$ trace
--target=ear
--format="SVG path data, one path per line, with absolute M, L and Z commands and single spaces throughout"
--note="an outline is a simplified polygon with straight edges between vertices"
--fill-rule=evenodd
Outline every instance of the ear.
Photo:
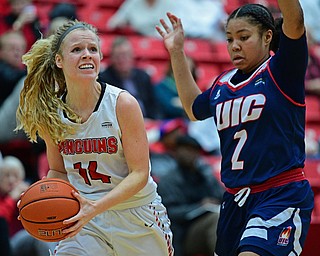
M 57 54 L 56 53 L 55 60 L 56 65 L 58 68 L 62 68 L 62 59 L 61 55 Z
M 264 38 L 265 44 L 267 45 L 271 43 L 273 35 L 273 32 L 271 30 L 267 30 L 269 31 L 266 31 Z

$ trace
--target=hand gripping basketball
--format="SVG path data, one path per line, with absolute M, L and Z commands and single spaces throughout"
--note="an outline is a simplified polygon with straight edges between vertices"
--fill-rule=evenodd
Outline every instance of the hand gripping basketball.
M 62 223 L 64 220 L 74 216 L 80 211 L 80 205 L 77 199 L 72 194 L 72 190 L 77 191 L 70 183 L 61 179 L 53 178 L 46 178 L 36 182 L 29 187 L 21 197 L 20 202 L 18 205 L 21 221 L 23 226 L 28 233 L 39 240 L 50 242 L 59 241 L 65 238 L 66 235 L 62 231 L 73 224 L 66 225 Z

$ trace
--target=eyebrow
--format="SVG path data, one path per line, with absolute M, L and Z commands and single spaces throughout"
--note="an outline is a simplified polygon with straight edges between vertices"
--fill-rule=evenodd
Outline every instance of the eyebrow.
M 236 35 L 237 34 L 244 32 L 250 32 L 250 30 L 248 29 L 243 29 L 236 31 Z M 226 31 L 226 34 L 232 34 L 230 32 Z
M 82 45 L 82 41 L 74 41 L 76 42 L 71 42 L 70 47 L 73 47 Z M 88 45 L 91 46 L 97 46 L 99 45 L 98 42 L 97 42 L 93 40 L 93 41 L 88 42 Z

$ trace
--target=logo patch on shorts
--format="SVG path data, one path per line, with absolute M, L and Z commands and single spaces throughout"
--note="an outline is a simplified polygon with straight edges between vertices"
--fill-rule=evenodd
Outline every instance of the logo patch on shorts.
M 289 226 L 284 228 L 283 229 L 279 236 L 278 240 L 277 245 L 283 246 L 287 246 L 289 244 L 289 240 L 292 228 L 293 227 Z

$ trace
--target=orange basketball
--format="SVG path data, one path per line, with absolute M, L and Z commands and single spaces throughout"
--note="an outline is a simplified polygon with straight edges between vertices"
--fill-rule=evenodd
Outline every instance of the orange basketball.
M 22 196 L 19 206 L 20 219 L 25 230 L 34 237 L 40 240 L 50 242 L 59 241 L 65 238 L 66 234 L 61 231 L 71 225 L 63 225 L 63 220 L 67 219 L 77 214 L 80 208 L 79 202 L 71 193 L 72 190 L 77 191 L 71 184 L 61 179 L 53 178 L 46 178 L 36 182 L 29 187 Z

